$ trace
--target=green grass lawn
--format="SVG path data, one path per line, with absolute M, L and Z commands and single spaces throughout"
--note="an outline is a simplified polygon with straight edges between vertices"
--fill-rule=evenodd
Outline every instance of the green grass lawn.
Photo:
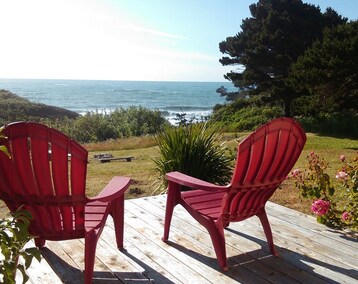
M 132 178 L 132 184 L 126 195 L 126 198 L 134 198 L 158 194 L 162 191 L 156 189 L 158 182 L 158 175 L 155 171 L 155 165 L 152 159 L 156 157 L 159 153 L 151 137 L 144 137 L 140 138 L 133 138 L 94 144 L 85 145 L 89 152 L 88 176 L 87 181 L 87 191 L 89 196 L 93 196 L 100 192 L 111 179 L 114 176 L 127 176 Z M 348 158 L 354 158 L 358 151 L 358 140 L 344 139 L 321 136 L 309 133 L 307 142 L 303 152 L 295 167 L 301 169 L 308 163 L 306 158 L 312 150 L 320 156 L 325 158 L 330 164 L 329 172 L 331 176 L 335 176 L 340 164 L 339 156 L 343 154 Z M 283 183 L 282 188 L 278 189 L 270 200 L 305 213 L 309 213 L 310 201 L 300 199 L 298 190 L 294 186 L 292 180 L 288 179 Z M 99 153 L 110 153 L 115 157 L 133 156 L 135 158 L 131 162 L 119 161 L 113 161 L 109 163 L 101 163 L 92 157 Z M 235 150 L 238 142 L 249 133 L 243 133 L 239 134 L 225 134 L 220 139 L 225 141 L 228 148 Z M 4 217 L 8 211 L 2 202 L 0 205 L 0 217 Z

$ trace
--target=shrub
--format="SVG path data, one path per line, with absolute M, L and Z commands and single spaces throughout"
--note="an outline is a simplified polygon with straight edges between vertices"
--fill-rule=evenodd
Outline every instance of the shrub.
M 338 137 L 358 138 L 358 114 L 346 112 L 344 113 L 320 114 L 314 117 L 312 116 L 297 118 L 302 125 L 306 132 L 312 132 L 317 133 L 322 135 L 326 135 Z
M 88 112 L 74 121 L 68 120 L 55 120 L 57 121 L 43 120 L 46 124 L 61 131 L 77 141 L 84 143 L 88 143 L 104 141 L 112 139 L 125 138 L 134 136 L 151 135 L 156 133 L 169 123 L 161 114 L 160 112 L 147 109 L 143 107 L 133 106 L 127 109 L 120 108 L 110 113 L 101 113 L 97 111 L 93 112 Z
M 86 143 L 87 142 L 95 142 L 102 141 L 110 139 L 114 139 L 118 137 L 113 125 L 110 124 L 110 119 L 108 114 L 104 114 L 97 112 L 87 112 L 86 114 L 80 117 L 74 122 L 72 131 L 71 135 L 75 140 Z
M 341 167 L 337 172 L 335 182 L 326 171 L 329 165 L 325 159 L 320 157 L 312 151 L 308 157 L 308 168 L 304 171 L 297 169 L 292 172 L 292 176 L 295 180 L 295 184 L 300 190 L 301 196 L 312 200 L 311 210 L 317 217 L 317 221 L 330 227 L 341 229 L 346 228 L 352 229 L 358 232 L 358 155 L 353 161 L 348 161 L 344 155 L 340 155 Z
M 282 116 L 283 111 L 281 107 L 277 106 L 269 106 L 265 105 L 262 101 L 256 98 L 252 99 L 246 99 L 242 98 L 224 106 L 215 106 L 213 114 L 209 120 L 209 122 L 213 122 L 218 124 L 222 127 L 224 127 L 226 131 L 232 132 L 239 131 L 250 131 L 255 129 L 270 120 Z
M 185 125 L 172 128 L 167 128 L 156 136 L 156 141 L 159 147 L 159 157 L 155 159 L 156 169 L 159 173 L 162 179 L 164 185 L 166 185 L 165 174 L 172 171 L 178 171 L 203 180 L 221 185 L 226 184 L 230 181 L 232 170 L 231 164 L 232 158 L 226 155 L 224 145 L 216 145 L 217 139 L 216 130 L 214 127 L 208 128 L 207 124 L 202 123 Z
M 142 107 L 131 106 L 127 109 L 120 108 L 111 113 L 109 117 L 112 125 L 113 125 L 119 138 L 125 137 L 146 135 L 149 134 L 154 134 L 163 129 L 164 125 L 168 124 L 167 120 L 163 117 L 160 111 L 155 111 Z

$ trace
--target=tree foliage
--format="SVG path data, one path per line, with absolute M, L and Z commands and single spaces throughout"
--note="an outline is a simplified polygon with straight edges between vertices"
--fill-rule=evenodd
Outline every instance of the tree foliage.
M 250 10 L 252 17 L 242 20 L 241 31 L 236 35 L 228 38 L 219 44 L 220 51 L 226 55 L 220 59 L 221 65 L 239 65 L 242 70 L 233 70 L 223 76 L 234 83 L 244 95 L 258 95 L 265 96 L 272 101 L 283 101 L 285 108 L 285 115 L 290 116 L 290 105 L 292 100 L 300 94 L 288 83 L 290 67 L 316 39 L 321 39 L 324 27 L 331 27 L 348 21 L 329 7 L 323 15 L 318 7 L 304 3 L 300 0 L 259 0 L 258 3 L 250 5 Z
M 354 21 L 329 29 L 325 29 L 322 40 L 314 42 L 311 48 L 307 49 L 303 56 L 299 57 L 296 63 L 292 65 L 291 76 L 291 80 L 293 87 L 299 90 L 308 92 L 311 96 L 306 99 L 307 114 L 316 115 L 321 112 L 327 113 L 331 113 L 339 111 L 346 111 L 357 112 L 358 108 L 358 21 Z

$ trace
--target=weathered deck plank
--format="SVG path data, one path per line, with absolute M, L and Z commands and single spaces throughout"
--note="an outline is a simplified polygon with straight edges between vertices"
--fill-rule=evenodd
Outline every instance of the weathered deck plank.
M 262 228 L 258 218 L 251 218 L 242 222 L 234 223 L 225 231 L 229 264 L 229 271 L 225 274 L 219 269 L 209 235 L 203 227 L 199 224 L 179 205 L 175 209 L 168 244 L 162 241 L 166 195 L 159 196 L 129 200 L 125 201 L 125 250 L 119 251 L 116 246 L 113 223 L 110 217 L 97 245 L 94 279 L 94 283 L 242 283 L 358 283 L 358 242 L 347 238 L 316 223 L 315 218 L 269 202 L 267 209 L 274 236 L 274 240 L 279 256 L 275 257 L 270 254 Z M 83 240 L 71 240 L 60 242 L 48 242 L 42 253 L 44 257 L 40 263 L 35 260 L 29 270 L 31 283 L 81 283 L 83 279 Z
M 298 273 L 300 274 L 300 278 L 305 279 L 304 283 L 323 283 L 319 277 L 310 273 L 310 269 L 305 266 L 299 266 L 295 263 L 288 269 L 288 263 L 285 259 L 272 257 L 269 252 L 264 234 L 260 224 L 258 218 L 252 218 L 243 222 L 235 223 L 231 224 L 226 234 L 227 246 L 227 254 L 230 260 L 234 260 L 236 264 L 251 270 L 259 276 L 269 279 L 272 283 L 294 283 Z M 199 229 L 206 230 L 190 218 L 187 212 L 180 210 L 175 215 L 185 222 L 194 222 Z M 290 236 L 288 240 L 282 239 L 282 233 L 279 239 L 281 244 L 289 244 L 296 235 Z M 180 221 L 173 219 L 173 225 L 177 224 L 179 228 L 186 227 Z M 266 264 L 270 266 L 269 270 L 268 268 L 260 263 L 262 259 L 266 260 Z M 287 229 L 281 225 L 276 230 L 285 232 Z M 286 274 L 283 282 L 280 276 L 281 272 Z M 235 247 L 240 248 L 241 254 L 233 249 Z M 210 240 L 208 237 L 204 242 L 210 245 Z M 322 273 L 323 277 L 327 272 L 324 268 Z M 150 199 L 153 207 L 155 205 L 153 199 Z M 196 233 L 192 234 L 197 236 L 201 233 Z M 308 255 L 309 250 L 303 252 Z M 322 270 L 318 264 L 317 269 Z M 280 247 L 277 248 L 280 255 Z M 273 226 L 274 235 L 275 237 L 275 230 Z M 164 208 L 164 203 L 160 205 Z M 283 265 L 287 269 L 282 269 Z M 300 245 L 297 249 L 301 249 Z M 275 244 L 278 244 L 277 239 Z M 251 256 L 251 259 L 246 258 Z M 334 277 L 338 277 L 336 274 Z M 160 204 L 160 202 L 155 203 Z

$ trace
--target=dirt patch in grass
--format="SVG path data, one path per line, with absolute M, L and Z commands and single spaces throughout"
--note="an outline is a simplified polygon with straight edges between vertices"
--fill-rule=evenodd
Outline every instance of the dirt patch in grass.
M 299 197 L 299 190 L 294 186 L 292 182 L 288 181 L 286 181 L 281 185 L 280 189 L 279 187 L 269 201 L 271 201 L 284 206 L 301 212 L 307 214 L 312 215 L 311 211 L 310 210 L 310 206 L 312 202 L 306 199 L 303 199 Z

